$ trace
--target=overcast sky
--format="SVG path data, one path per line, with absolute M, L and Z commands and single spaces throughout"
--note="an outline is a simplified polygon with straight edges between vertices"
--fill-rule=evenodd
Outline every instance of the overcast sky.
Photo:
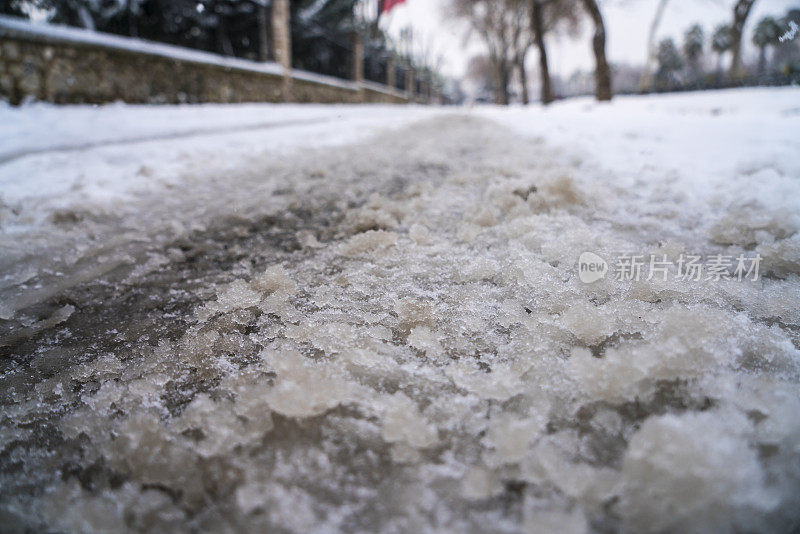
M 435 50 L 444 57 L 443 73 L 460 78 L 469 58 L 482 52 L 483 48 L 475 36 L 465 43 L 466 26 L 463 22 L 446 19 L 444 10 L 450 0 L 408 0 L 395 9 L 382 21 L 393 35 L 399 35 L 399 30 L 409 25 L 414 28 L 417 43 Z M 607 53 L 612 63 L 643 63 L 648 29 L 656 8 L 657 0 L 606 0 L 601 2 L 608 31 Z M 686 28 L 695 22 L 702 23 L 708 35 L 718 23 L 727 22 L 731 19 L 734 0 L 670 0 L 659 31 L 659 38 L 669 36 L 679 40 Z M 552 68 L 556 74 L 569 75 L 577 69 L 591 70 L 593 66 L 589 37 L 590 26 L 587 21 L 584 25 L 584 36 L 575 42 L 566 36 L 549 40 Z M 745 41 L 749 45 L 750 29 L 759 18 L 767 14 L 782 15 L 790 7 L 800 8 L 800 0 L 757 0 L 747 28 Z

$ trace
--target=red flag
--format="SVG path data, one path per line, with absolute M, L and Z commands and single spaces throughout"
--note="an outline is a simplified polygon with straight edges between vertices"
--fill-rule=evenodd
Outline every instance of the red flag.
M 384 2 L 383 9 L 382 13 L 386 13 L 388 12 L 396 6 L 405 2 L 405 0 L 385 0 Z

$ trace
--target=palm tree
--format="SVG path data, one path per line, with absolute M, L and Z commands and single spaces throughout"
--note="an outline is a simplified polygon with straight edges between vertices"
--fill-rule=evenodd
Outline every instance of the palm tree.
M 758 74 L 762 74 L 766 66 L 766 48 L 777 43 L 781 32 L 780 26 L 777 20 L 770 16 L 766 16 L 759 21 L 753 32 L 752 41 L 755 46 L 759 48 Z
M 733 40 L 731 26 L 727 24 L 721 24 L 716 27 L 712 37 L 711 48 L 718 55 L 717 64 L 717 70 L 718 74 L 721 72 L 723 55 L 733 47 Z

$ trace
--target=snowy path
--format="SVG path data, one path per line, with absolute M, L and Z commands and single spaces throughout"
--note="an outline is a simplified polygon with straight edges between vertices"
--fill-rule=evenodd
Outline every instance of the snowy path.
M 308 146 L 324 147 L 340 145 L 367 138 L 388 125 L 396 127 L 436 113 L 422 107 L 292 106 L 256 105 L 226 106 L 109 106 L 104 108 L 80 106 L 62 108 L 35 105 L 24 109 L 0 108 L 0 158 L 6 160 L 0 164 L 0 246 L 5 252 L 0 258 L 0 317 L 6 317 L 11 309 L 46 298 L 65 284 L 44 280 L 20 291 L 15 289 L 43 271 L 62 273 L 81 260 L 96 264 L 96 258 L 115 250 L 117 258 L 124 257 L 130 242 L 172 239 L 194 229 L 222 211 L 235 212 L 237 202 L 248 199 L 247 182 L 226 188 L 230 175 L 255 182 L 262 191 L 282 187 L 280 181 L 288 171 L 279 162 Z
M 236 162 L 185 139 L 87 150 L 64 171 L 69 182 L 85 184 L 89 196 L 68 187 L 62 195 L 21 187 L 3 194 L 8 211 L 2 220 L 7 278 L 1 288 L 0 510 L 7 524 L 66 531 L 518 532 L 787 530 L 799 520 L 800 297 L 797 196 L 796 125 L 782 121 L 785 94 L 775 97 L 769 118 L 775 154 L 740 146 L 734 161 L 704 164 L 707 182 L 691 190 L 692 168 L 642 154 L 659 146 L 624 118 L 600 140 L 590 119 L 570 107 L 526 112 L 416 110 L 409 116 L 388 109 L 378 112 L 396 127 L 365 138 L 362 127 L 380 122 L 364 117 L 259 134 L 259 143 L 286 136 L 282 151 L 254 151 L 239 133 L 217 138 Z M 759 281 L 678 280 L 672 264 L 665 279 L 579 281 L 578 257 L 589 250 L 610 262 L 621 253 L 665 256 L 675 264 L 682 253 L 763 256 Z M 43 184 L 60 156 L 39 154 L 0 166 L 0 183 L 11 184 L 11 172 L 28 171 Z M 744 102 L 738 121 L 742 140 L 760 118 Z M 107 198 L 96 175 L 102 160 L 116 173 Z M 614 161 L 603 150 L 626 139 L 631 153 Z M 568 128 L 571 115 L 575 129 L 542 139 L 550 119 Z M 292 151 L 335 132 L 342 135 L 313 151 Z M 682 135 L 663 131 L 663 143 L 678 148 Z M 156 155 L 156 166 L 141 174 L 142 159 Z M 716 115 L 708 112 L 702 126 L 712 132 Z M 138 175 L 140 188 L 123 182 Z M 707 106 L 686 97 L 684 106 Z M 758 191 L 744 188 L 755 176 Z
M 57 152 L 69 152 L 86 151 L 91 149 L 148 142 L 166 141 L 207 136 L 216 136 L 233 133 L 238 133 L 269 129 L 322 124 L 336 120 L 332 117 L 317 117 L 313 118 L 279 121 L 273 121 L 223 127 L 215 126 L 166 133 L 142 135 L 134 137 L 126 137 L 89 142 L 71 142 L 36 148 L 26 148 L 11 152 L 0 153 L 0 165 L 19 159 L 34 155 L 49 154 Z

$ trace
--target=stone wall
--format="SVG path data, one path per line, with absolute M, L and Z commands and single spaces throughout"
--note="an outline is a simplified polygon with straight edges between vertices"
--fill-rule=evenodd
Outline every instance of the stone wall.
M 102 103 L 120 100 L 131 103 L 198 103 L 279 102 L 284 100 L 282 89 L 285 70 L 273 63 L 258 63 L 160 44 L 68 28 L 35 25 L 0 16 L 0 96 L 15 105 L 28 98 L 57 103 Z M 292 71 L 287 99 L 296 102 L 343 103 L 403 103 L 408 101 L 402 93 L 385 86 L 356 83 L 299 71 Z

